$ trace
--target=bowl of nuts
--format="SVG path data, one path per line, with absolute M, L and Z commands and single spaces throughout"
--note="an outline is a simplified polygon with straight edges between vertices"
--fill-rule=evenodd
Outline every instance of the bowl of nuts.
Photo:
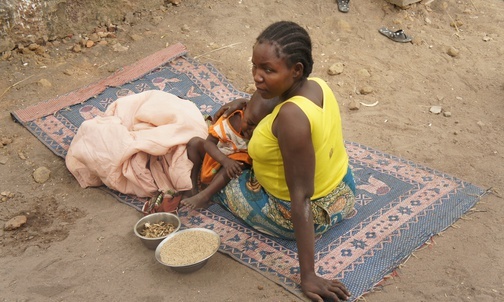
M 178 231 L 180 229 L 181 223 L 177 215 L 172 213 L 164 212 L 159 212 L 157 213 L 149 214 L 140 219 L 135 225 L 133 230 L 135 234 L 142 242 L 146 247 L 152 250 L 155 250 L 160 242 L 164 240 L 167 236 Z

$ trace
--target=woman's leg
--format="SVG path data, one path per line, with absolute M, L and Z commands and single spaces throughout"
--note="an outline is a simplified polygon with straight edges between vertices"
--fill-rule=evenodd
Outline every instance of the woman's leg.
M 235 216 L 256 230 L 271 236 L 289 240 L 294 240 L 295 238 L 290 217 L 290 210 L 278 203 L 269 195 L 266 192 L 255 179 L 254 175 L 252 170 L 244 170 L 242 175 L 237 179 L 232 179 L 225 187 L 212 197 L 212 200 L 225 208 Z

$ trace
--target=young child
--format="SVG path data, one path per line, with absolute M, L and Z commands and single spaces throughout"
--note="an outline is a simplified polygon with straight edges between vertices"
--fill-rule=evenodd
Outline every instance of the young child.
M 272 111 L 277 102 L 263 99 L 259 93 L 255 92 L 243 110 L 237 110 L 228 116 L 219 118 L 214 124 L 209 127 L 209 134 L 206 140 L 196 137 L 190 140 L 187 145 L 188 156 L 194 165 L 191 174 L 193 186 L 192 190 L 185 192 L 181 203 L 193 209 L 209 207 L 212 196 L 227 185 L 230 179 L 239 177 L 243 169 L 251 166 L 252 161 L 247 152 L 247 145 L 254 129 L 261 120 Z M 198 192 L 198 179 L 203 185 L 207 185 L 202 191 Z

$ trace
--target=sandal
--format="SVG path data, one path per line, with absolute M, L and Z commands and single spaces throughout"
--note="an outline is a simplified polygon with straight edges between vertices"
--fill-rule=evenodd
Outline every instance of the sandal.
M 178 193 L 173 195 L 160 192 L 145 203 L 141 211 L 146 215 L 159 212 L 167 212 L 176 214 L 180 205 L 180 202 L 182 198 L 182 194 Z
M 338 8 L 339 11 L 345 13 L 347 13 L 349 10 L 349 1 L 351 0 L 337 0 Z
M 412 37 L 407 35 L 402 29 L 396 31 L 392 31 L 385 27 L 379 28 L 379 32 L 390 39 L 396 42 L 407 43 L 405 42 L 410 42 L 412 41 Z

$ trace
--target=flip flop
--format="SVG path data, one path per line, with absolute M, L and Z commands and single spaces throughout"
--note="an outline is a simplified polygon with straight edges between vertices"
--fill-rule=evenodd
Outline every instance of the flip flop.
M 351 0 L 337 0 L 338 8 L 339 11 L 345 13 L 347 13 L 349 10 L 349 1 Z
M 393 31 L 385 27 L 379 28 L 379 32 L 390 39 L 396 42 L 407 43 L 405 42 L 410 42 L 412 41 L 412 37 L 407 35 L 402 29 L 395 31 Z

